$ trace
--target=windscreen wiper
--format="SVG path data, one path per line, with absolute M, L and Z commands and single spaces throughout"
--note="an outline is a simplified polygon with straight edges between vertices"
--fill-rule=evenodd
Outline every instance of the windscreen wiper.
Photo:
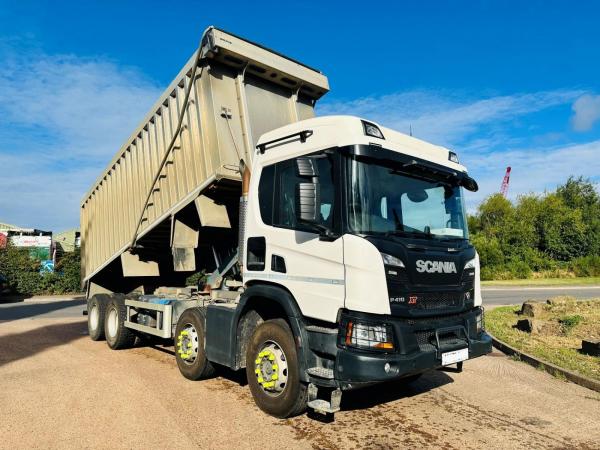
M 417 237 L 424 237 L 428 239 L 432 239 L 434 235 L 419 231 L 411 231 L 396 229 L 398 230 L 392 230 L 385 232 L 386 237 L 387 236 L 403 236 L 410 237 L 408 236 Z

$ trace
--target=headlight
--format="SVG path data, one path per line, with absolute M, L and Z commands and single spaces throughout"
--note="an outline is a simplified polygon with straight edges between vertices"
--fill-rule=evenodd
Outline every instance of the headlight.
M 358 348 L 377 350 L 394 350 L 393 337 L 393 332 L 391 326 L 387 324 L 369 324 L 357 322 L 353 320 L 349 320 L 346 324 L 345 329 L 345 336 L 344 341 L 345 345 Z
M 403 262 L 398 258 L 388 254 L 382 253 L 381 254 L 382 258 L 385 265 L 387 265 L 399 267 L 404 268 L 405 266 Z
M 475 259 L 471 259 L 465 264 L 464 269 L 475 269 Z

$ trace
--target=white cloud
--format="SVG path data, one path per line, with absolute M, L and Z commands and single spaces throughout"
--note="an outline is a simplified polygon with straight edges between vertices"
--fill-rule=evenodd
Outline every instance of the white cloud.
M 495 152 L 485 155 L 471 155 L 464 160 L 465 165 L 478 181 L 480 189 L 477 193 L 468 195 L 468 199 L 471 206 L 476 205 L 491 193 L 498 192 L 507 166 L 512 167 L 509 189 L 509 197 L 514 199 L 520 194 L 532 192 L 541 193 L 547 190 L 552 190 L 559 184 L 564 183 L 569 176 L 583 176 L 597 181 L 600 174 L 600 139 L 589 143 L 550 148 L 529 148 L 500 152 Z
M 104 58 L 82 58 L 72 55 L 50 55 L 24 51 L 4 53 L 0 50 L 0 221 L 55 230 L 77 226 L 81 197 L 160 94 L 161 88 L 135 69 L 122 67 Z M 600 140 L 581 145 L 551 146 L 528 147 L 501 125 L 552 107 L 572 103 L 576 98 L 574 126 L 583 127 L 597 119 L 591 106 L 598 98 L 573 90 L 564 90 L 466 100 L 459 96 L 422 90 L 353 100 L 324 102 L 318 106 L 318 114 L 352 114 L 370 118 L 392 128 L 407 133 L 411 125 L 415 136 L 443 145 L 460 146 L 460 155 L 481 185 L 480 193 L 469 195 L 471 205 L 498 190 L 507 164 L 513 167 L 510 195 L 529 191 L 540 192 L 564 180 L 571 174 L 597 177 L 600 172 Z M 489 152 L 493 147 L 503 147 L 509 151 Z
M 10 52 L 0 54 L 0 177 L 0 220 L 21 225 L 55 230 L 78 226 L 79 203 L 83 195 L 142 118 L 161 91 L 158 85 L 134 69 L 122 67 L 104 58 L 82 58 L 72 55 L 48 55 L 37 52 Z
M 589 131 L 597 121 L 600 120 L 600 95 L 585 94 L 583 95 L 575 101 L 572 107 L 574 114 L 572 121 L 574 129 L 578 131 Z
M 582 92 L 575 90 L 560 90 L 535 93 L 493 97 L 468 101 L 453 96 L 425 91 L 408 92 L 376 97 L 369 97 L 346 102 L 331 102 L 320 105 L 318 111 L 322 114 L 350 114 L 365 117 L 407 134 L 411 125 L 415 136 L 428 141 L 458 149 L 462 161 L 478 181 L 480 188 L 479 192 L 466 196 L 471 210 L 488 195 L 499 191 L 507 166 L 512 166 L 509 194 L 512 199 L 519 194 L 531 192 L 540 193 L 554 188 L 572 175 L 582 175 L 597 181 L 600 174 L 600 140 L 578 145 L 570 144 L 557 145 L 561 134 L 540 130 L 540 135 L 527 132 L 524 137 L 514 133 L 512 122 L 519 123 L 527 115 L 558 106 L 564 106 L 581 97 Z
M 417 91 L 370 97 L 344 102 L 325 102 L 317 107 L 320 114 L 351 114 L 369 118 L 391 128 L 407 133 L 412 126 L 414 136 L 442 145 L 455 145 L 462 142 L 468 137 L 480 130 L 482 126 L 491 126 L 518 118 L 525 115 L 570 102 L 581 95 L 582 91 L 568 90 L 535 93 L 493 97 L 468 101 L 451 96 L 427 91 Z

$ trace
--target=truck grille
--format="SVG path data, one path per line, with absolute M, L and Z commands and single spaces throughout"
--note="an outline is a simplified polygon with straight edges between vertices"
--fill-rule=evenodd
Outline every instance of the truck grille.
M 460 306 L 463 294 L 462 293 L 448 292 L 412 294 L 417 296 L 416 304 L 414 305 L 416 309 L 432 310 Z

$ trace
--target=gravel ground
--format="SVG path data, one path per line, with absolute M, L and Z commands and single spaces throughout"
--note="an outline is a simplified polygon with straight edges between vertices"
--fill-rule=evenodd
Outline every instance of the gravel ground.
M 344 394 L 341 411 L 332 423 L 324 423 L 307 416 L 282 421 L 266 416 L 255 407 L 241 374 L 223 371 L 214 379 L 192 383 L 179 375 L 171 348 L 156 346 L 111 352 L 104 342 L 93 342 L 87 337 L 85 317 L 50 317 L 45 316 L 0 321 L 0 448 L 239 448 L 346 448 L 600 448 L 600 394 L 562 381 L 498 353 L 467 362 L 463 373 L 432 372 L 411 386 L 385 385 Z

